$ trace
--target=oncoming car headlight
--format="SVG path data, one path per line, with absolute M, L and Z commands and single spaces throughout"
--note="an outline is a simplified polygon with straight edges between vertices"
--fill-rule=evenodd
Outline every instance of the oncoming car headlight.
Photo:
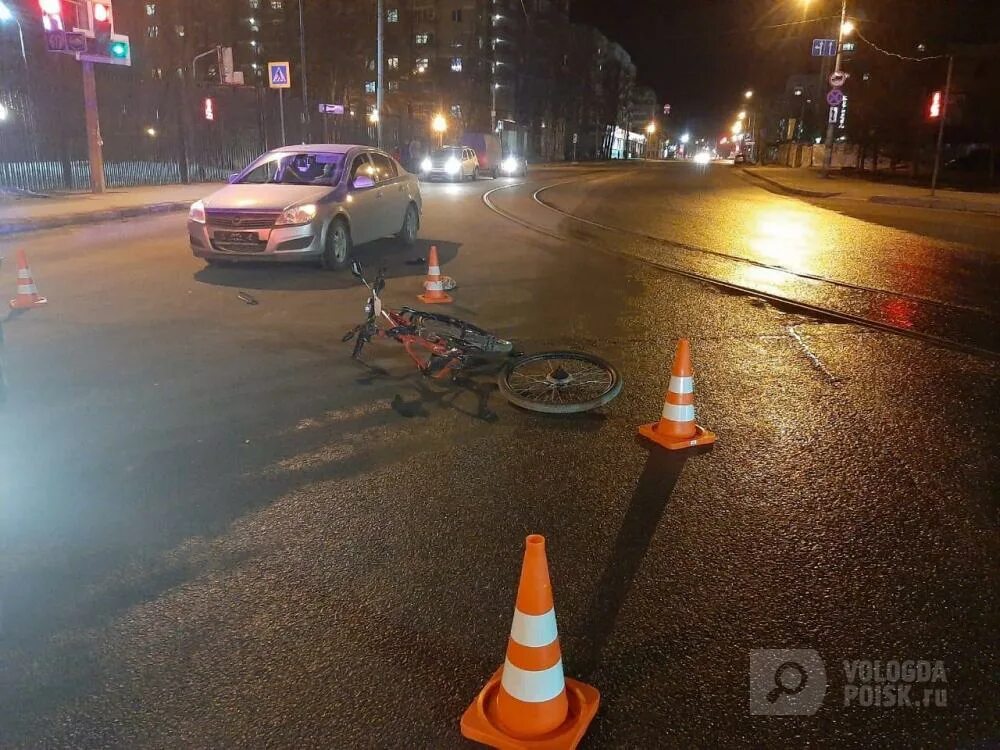
M 430 171 L 433 165 L 430 158 L 425 158 L 420 162 L 420 167 L 422 171 Z
M 519 167 L 518 160 L 513 157 L 508 157 L 504 159 L 501 165 L 502 170 L 507 173 L 512 173 L 517 171 Z
M 198 200 L 191 205 L 189 212 L 189 220 L 202 224 L 206 223 L 205 207 L 202 200 Z
M 284 210 L 275 223 L 276 226 L 280 226 L 299 225 L 308 223 L 314 219 L 317 213 L 317 208 L 315 204 L 303 204 L 298 206 L 294 206 Z
M 700 151 L 695 155 L 693 160 L 697 164 L 702 165 L 709 164 L 711 160 L 711 154 L 707 151 Z
M 454 174 L 458 172 L 461 166 L 460 162 L 454 158 L 449 158 L 445 164 L 445 171 L 449 174 Z

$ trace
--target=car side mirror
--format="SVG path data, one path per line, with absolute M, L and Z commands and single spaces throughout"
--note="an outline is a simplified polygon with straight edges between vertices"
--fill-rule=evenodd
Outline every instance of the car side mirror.
M 375 180 L 369 175 L 358 174 L 354 179 L 352 185 L 353 189 L 365 189 L 375 187 Z
M 360 261 L 354 260 L 351 265 L 351 272 L 354 277 L 359 279 L 363 279 L 363 269 Z

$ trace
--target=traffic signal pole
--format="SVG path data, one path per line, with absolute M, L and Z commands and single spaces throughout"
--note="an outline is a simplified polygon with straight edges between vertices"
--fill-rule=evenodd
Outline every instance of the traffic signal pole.
M 827 114 L 827 126 L 825 142 L 825 149 L 822 173 L 822 177 L 828 177 L 832 162 L 832 153 L 834 133 L 836 123 L 831 121 L 828 107 Z M 834 65 L 834 73 L 841 73 L 842 50 L 844 31 L 844 25 L 846 21 L 846 16 L 847 0 L 842 0 L 842 10 L 838 29 L 837 46 L 837 52 Z M 825 85 L 824 81 L 821 86 L 821 92 Z
M 954 56 L 949 54 L 946 78 L 946 82 L 937 139 L 934 165 L 931 184 L 931 197 L 935 195 L 939 173 L 941 157 L 943 145 L 943 137 L 948 111 L 948 104 L 952 77 Z
M 91 192 L 97 194 L 103 193 L 106 187 L 105 182 L 102 147 L 103 143 L 101 139 L 94 63 L 89 61 L 82 61 L 81 66 L 83 81 L 84 109 L 86 125 Z

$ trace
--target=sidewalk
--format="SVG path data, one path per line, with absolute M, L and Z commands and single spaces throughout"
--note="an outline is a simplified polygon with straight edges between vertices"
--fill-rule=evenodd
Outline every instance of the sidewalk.
M 857 178 L 842 176 L 835 173 L 828 179 L 823 179 L 817 170 L 806 168 L 772 167 L 753 167 L 742 170 L 747 174 L 783 192 L 795 195 L 818 198 L 835 197 L 887 204 L 992 214 L 1000 215 L 1000 193 L 987 193 L 965 192 L 949 189 L 939 189 L 933 198 L 927 188 L 879 183 Z
M 11 196 L 0 197 L 0 236 L 70 225 L 93 223 L 163 212 L 187 210 L 191 203 L 219 188 L 218 183 L 199 183 L 191 185 L 175 185 L 111 189 L 103 194 L 75 193 L 59 194 L 46 198 Z

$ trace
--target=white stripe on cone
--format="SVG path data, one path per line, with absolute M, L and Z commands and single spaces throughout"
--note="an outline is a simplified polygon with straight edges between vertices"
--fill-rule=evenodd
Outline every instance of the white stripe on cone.
M 438 281 L 429 281 L 425 282 L 425 289 L 429 291 L 443 291 L 443 284 L 440 280 Z
M 515 608 L 510 634 L 511 639 L 524 647 L 541 647 L 549 645 L 557 639 L 558 635 L 554 608 L 541 615 L 526 615 Z
M 686 394 L 693 393 L 693 377 L 689 376 L 671 376 L 668 389 L 671 392 L 679 394 Z
M 428 271 L 428 275 L 433 276 L 439 276 L 441 272 L 439 266 L 429 266 Z
M 17 279 L 26 279 L 31 280 L 31 275 L 29 269 L 18 269 L 17 274 Z
M 554 665 L 547 669 L 536 671 L 524 670 L 517 667 L 507 659 L 504 664 L 501 683 L 505 691 L 514 698 L 523 702 L 532 703 L 539 703 L 551 700 L 559 696 L 565 688 L 565 684 L 561 659 Z
M 25 285 L 17 284 L 17 295 L 30 295 L 37 294 L 37 286 L 33 283 Z
M 692 422 L 695 418 L 694 404 L 684 405 L 678 405 L 665 402 L 662 415 L 664 419 L 676 422 Z

